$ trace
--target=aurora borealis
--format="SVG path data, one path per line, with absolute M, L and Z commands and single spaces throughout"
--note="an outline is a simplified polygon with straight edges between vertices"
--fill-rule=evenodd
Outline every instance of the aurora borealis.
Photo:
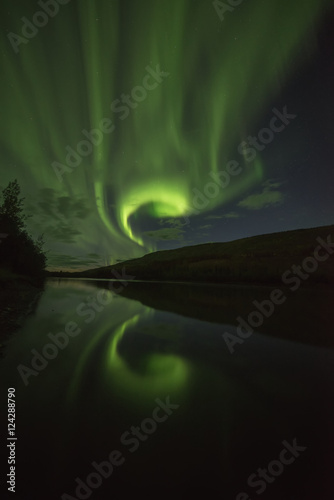
M 50 268 L 75 269 L 98 266 L 141 255 L 156 249 L 212 241 L 222 241 L 268 232 L 329 224 L 333 203 L 331 193 L 333 178 L 329 145 L 333 132 L 331 83 L 334 79 L 326 49 L 328 41 L 324 34 L 332 3 L 326 0 L 290 1 L 245 1 L 225 12 L 223 21 L 212 2 L 203 0 L 74 0 L 58 2 L 5 2 L 0 6 L 1 32 L 1 188 L 17 177 L 30 214 L 29 229 L 35 236 L 44 232 Z M 276 111 L 282 114 L 285 107 L 295 118 L 265 143 L 268 133 L 250 156 L 240 145 L 270 125 Z M 225 186 L 214 183 L 222 171 L 231 173 Z M 48 12 L 52 14 L 36 17 L 36 12 Z

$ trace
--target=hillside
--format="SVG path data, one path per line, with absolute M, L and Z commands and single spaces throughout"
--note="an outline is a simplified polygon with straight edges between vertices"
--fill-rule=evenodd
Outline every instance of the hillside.
M 319 246 L 318 237 L 325 241 L 334 241 L 334 225 L 322 227 L 296 230 L 251 237 L 224 243 L 210 243 L 151 253 L 139 258 L 108 266 L 75 273 L 49 273 L 53 276 L 99 278 L 117 278 L 121 275 L 126 279 L 161 281 L 188 281 L 222 283 L 251 283 L 266 284 L 282 282 L 282 274 L 291 269 L 293 265 L 300 266 L 307 257 L 314 257 L 315 248 Z M 301 280 L 307 284 L 316 283 L 334 283 L 334 257 L 330 254 L 327 259 L 318 263 L 318 269 L 307 273 L 308 277 Z M 312 268 L 309 258 L 306 264 L 307 269 Z M 320 255 L 326 255 L 326 251 L 323 247 Z M 112 275 L 115 270 L 116 276 Z

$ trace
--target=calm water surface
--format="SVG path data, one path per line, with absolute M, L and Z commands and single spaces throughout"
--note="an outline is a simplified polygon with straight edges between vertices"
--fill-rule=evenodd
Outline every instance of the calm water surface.
M 291 329 L 301 329 L 296 337 L 319 331 L 319 338 L 333 335 L 331 318 L 322 311 L 323 324 L 315 313 L 333 297 L 316 292 L 302 293 L 293 309 L 278 310 L 253 334 L 231 354 L 222 336 L 224 332 L 236 333 L 234 318 L 243 313 L 242 304 L 249 306 L 258 293 L 268 296 L 267 291 L 220 288 L 214 292 L 201 286 L 202 301 L 191 295 L 189 285 L 178 285 L 178 293 L 166 285 L 142 285 L 143 295 L 130 298 L 110 291 L 110 283 L 87 280 L 55 280 L 49 280 L 35 312 L 9 341 L 0 364 L 2 409 L 6 406 L 7 387 L 16 388 L 16 496 L 8 493 L 8 497 L 27 500 L 131 498 L 141 494 L 147 498 L 190 498 L 196 493 L 209 498 L 291 500 L 330 500 L 333 496 L 334 350 L 327 346 L 304 344 L 285 340 Z M 205 297 L 220 296 L 220 303 L 205 304 Z M 1 479 L 2 487 L 9 467 L 3 460 Z M 148 298 L 160 305 L 158 309 L 147 306 Z M 6 430 L 6 414 L 0 428 Z M 183 299 L 183 314 L 177 312 Z M 118 292 L 122 284 L 116 283 L 113 288 Z

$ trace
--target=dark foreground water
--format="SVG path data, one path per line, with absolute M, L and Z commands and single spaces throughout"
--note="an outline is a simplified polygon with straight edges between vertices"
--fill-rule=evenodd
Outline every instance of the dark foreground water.
M 269 296 L 270 289 L 141 284 L 127 288 L 123 285 L 109 282 L 50 280 L 34 314 L 28 318 L 23 328 L 10 338 L 0 365 L 2 459 L 0 483 L 2 498 L 33 500 L 73 499 L 160 498 L 188 499 L 197 493 L 205 498 L 219 498 L 231 500 L 267 499 L 274 500 L 329 500 L 334 498 L 333 454 L 334 436 L 334 408 L 333 295 L 326 292 L 299 291 L 278 306 L 255 332 L 229 348 L 222 334 L 236 335 L 237 316 L 245 318 L 255 308 L 251 301 L 256 299 L 260 302 Z M 7 388 L 15 388 L 15 436 L 7 440 Z M 9 455 L 15 460 L 15 494 L 8 491 Z M 310 344 L 288 340 L 305 338 Z

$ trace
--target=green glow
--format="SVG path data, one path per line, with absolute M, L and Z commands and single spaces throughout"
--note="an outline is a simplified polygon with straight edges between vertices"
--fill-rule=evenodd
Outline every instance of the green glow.
M 245 191 L 270 175 L 270 166 L 262 164 L 259 155 L 255 163 L 247 165 L 236 147 L 255 123 L 296 68 L 315 47 L 314 36 L 316 26 L 325 12 L 326 0 L 309 0 L 301 8 L 299 3 L 276 0 L 265 2 L 244 2 L 222 23 L 210 2 L 194 2 L 190 0 L 148 0 L 144 2 L 133 2 L 131 9 L 124 6 L 121 1 L 103 2 L 81 1 L 62 8 L 58 18 L 52 21 L 53 38 L 47 35 L 48 26 L 26 45 L 21 45 L 19 56 L 15 56 L 9 43 L 1 55 L 8 83 L 8 96 L 4 95 L 2 113 L 10 119 L 1 121 L 1 133 L 7 150 L 15 160 L 16 176 L 36 189 L 52 188 L 61 196 L 86 199 L 91 213 L 89 222 L 78 222 L 81 234 L 76 237 L 76 244 L 84 251 L 91 252 L 92 242 L 108 254 L 112 251 L 110 262 L 117 256 L 137 256 L 155 248 L 141 233 L 134 215 L 146 211 L 153 218 L 174 218 L 191 215 L 195 189 L 201 190 L 211 180 L 209 173 L 223 170 L 230 159 L 238 160 L 244 171 L 208 203 L 203 213 L 232 201 L 238 201 Z M 66 146 L 76 149 L 78 143 L 86 139 L 81 130 L 97 129 L 102 119 L 111 119 L 116 129 L 104 137 L 72 172 L 65 172 L 61 184 L 50 164 L 55 161 L 65 164 Z M 149 65 L 153 70 L 158 66 L 168 74 L 135 109 L 128 108 L 128 116 L 122 121 L 119 113 L 111 111 L 110 104 L 143 83 Z M 19 33 L 22 24 L 18 15 L 11 29 Z M 2 180 L 3 185 L 12 179 L 12 172 L 9 168 Z
M 151 204 L 151 209 L 150 214 L 158 218 L 165 217 L 179 217 L 188 213 L 187 208 L 187 198 L 183 195 L 179 186 L 170 179 L 167 179 L 163 186 L 159 180 L 150 182 L 145 185 L 137 185 L 133 187 L 133 192 L 129 192 L 127 198 L 124 198 L 121 205 L 119 220 L 120 224 L 131 239 L 141 245 L 144 245 L 143 241 L 140 237 L 136 237 L 133 233 L 129 223 L 129 219 L 140 207 Z
M 155 398 L 156 394 L 186 392 L 186 386 L 190 376 L 190 365 L 182 358 L 172 354 L 149 354 L 141 359 L 145 366 L 144 373 L 139 374 L 130 367 L 125 359 L 118 352 L 119 345 L 126 332 L 137 325 L 140 320 L 146 320 L 153 315 L 153 310 L 142 306 L 137 302 L 130 302 L 126 301 L 124 309 L 118 303 L 109 305 L 107 315 L 102 315 L 98 323 L 94 325 L 94 334 L 79 358 L 72 376 L 72 380 L 67 392 L 67 397 L 69 401 L 75 402 L 87 364 L 93 361 L 99 345 L 109 338 L 104 356 L 98 363 L 97 369 L 100 373 L 100 383 L 104 386 L 112 387 L 113 392 L 123 396 L 128 395 L 131 401 L 135 401 L 139 394 L 141 402 L 145 399 L 150 402 Z M 120 318 L 129 312 L 128 306 L 132 310 L 140 311 L 129 319 L 125 320 L 118 326 Z
M 103 369 L 105 381 L 107 379 L 109 384 L 122 395 L 129 394 L 132 398 L 136 398 L 139 393 L 142 400 L 144 394 L 149 401 L 156 393 L 185 391 L 184 390 L 189 377 L 189 367 L 187 362 L 179 356 L 168 354 L 150 354 L 145 357 L 145 375 L 139 376 L 129 368 L 126 360 L 122 358 L 118 352 L 118 348 L 119 344 L 127 330 L 136 325 L 140 319 L 146 318 L 154 311 L 147 310 L 144 315 L 137 315 L 124 322 L 121 326 L 116 329 L 107 352 L 107 360 L 106 365 Z

